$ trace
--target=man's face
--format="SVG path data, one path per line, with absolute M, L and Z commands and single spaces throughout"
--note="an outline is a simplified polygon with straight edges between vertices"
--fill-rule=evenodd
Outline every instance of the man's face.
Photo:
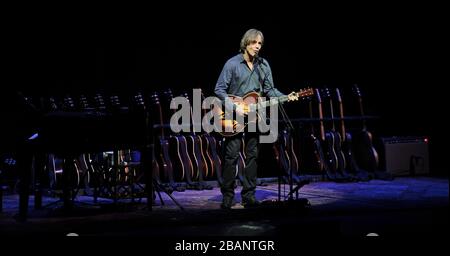
M 253 57 L 255 57 L 259 52 L 262 46 L 262 39 L 260 35 L 256 35 L 258 36 L 253 40 L 246 46 L 246 50 L 249 55 Z

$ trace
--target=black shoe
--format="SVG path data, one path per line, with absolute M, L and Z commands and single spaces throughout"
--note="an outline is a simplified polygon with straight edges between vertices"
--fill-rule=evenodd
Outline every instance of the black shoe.
M 220 209 L 229 210 L 230 210 L 233 205 L 234 205 L 233 200 L 234 199 L 228 198 L 223 198 L 223 199 L 222 203 L 220 207 L 222 208 Z
M 243 204 L 244 208 L 253 208 L 261 206 L 261 203 L 257 200 L 255 200 L 257 199 L 253 197 L 248 199 L 243 199 L 242 202 L 242 206 Z

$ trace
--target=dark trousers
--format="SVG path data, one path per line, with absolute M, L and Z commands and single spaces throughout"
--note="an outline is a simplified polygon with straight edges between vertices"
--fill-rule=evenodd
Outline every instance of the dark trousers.
M 223 183 L 221 189 L 222 194 L 224 199 L 227 198 L 233 199 L 234 195 L 234 190 L 236 186 L 235 182 L 237 169 L 236 170 L 236 165 L 239 158 L 239 153 L 241 149 L 242 139 L 242 134 L 240 134 L 226 139 L 224 143 L 224 151 L 223 178 Z M 241 196 L 243 200 L 249 199 L 255 196 L 255 192 L 257 180 L 257 161 L 259 144 L 258 135 L 257 133 L 247 133 L 245 136 L 245 167 L 242 179 L 242 187 Z

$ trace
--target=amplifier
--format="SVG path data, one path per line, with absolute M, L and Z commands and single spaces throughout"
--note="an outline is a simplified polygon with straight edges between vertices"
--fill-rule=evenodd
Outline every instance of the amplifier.
M 381 163 L 383 168 L 395 176 L 414 175 L 425 175 L 429 174 L 429 158 L 428 139 L 425 137 L 385 137 L 381 139 L 383 143 L 383 153 L 381 157 Z

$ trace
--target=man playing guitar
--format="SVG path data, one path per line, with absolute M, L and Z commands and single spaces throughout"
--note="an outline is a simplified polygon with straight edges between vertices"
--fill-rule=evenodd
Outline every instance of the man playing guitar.
M 244 104 L 235 104 L 230 94 L 236 96 L 242 97 L 252 92 L 255 92 L 262 96 L 275 97 L 287 96 L 289 101 L 298 99 L 298 94 L 293 93 L 286 96 L 273 86 L 273 80 L 270 66 L 266 60 L 258 56 L 263 44 L 264 38 L 261 31 L 254 29 L 249 29 L 243 36 L 240 43 L 240 53 L 228 60 L 225 64 L 219 77 L 215 87 L 215 93 L 222 102 L 224 102 L 226 111 L 230 113 L 234 112 L 241 117 L 245 116 L 249 111 Z M 242 132 L 235 136 L 231 136 L 226 138 L 224 145 L 223 183 L 221 187 L 223 198 L 221 206 L 222 209 L 230 209 L 233 205 L 235 182 L 235 168 L 239 155 L 241 144 Z M 255 193 L 257 178 L 257 163 L 259 138 L 256 132 L 245 134 L 246 154 L 246 160 L 241 194 L 243 207 L 253 207 L 259 204 L 255 197 Z

